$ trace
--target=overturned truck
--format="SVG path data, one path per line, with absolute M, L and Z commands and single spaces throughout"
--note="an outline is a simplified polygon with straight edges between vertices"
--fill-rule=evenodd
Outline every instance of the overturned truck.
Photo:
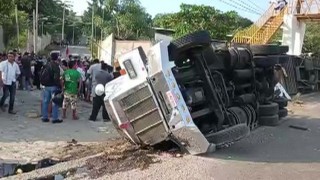
M 252 46 L 246 47 L 236 46 L 228 47 L 227 43 L 213 40 L 207 31 L 199 31 L 170 42 L 163 41 L 155 44 L 147 54 L 140 47 L 122 56 L 119 60 L 121 67 L 126 70 L 126 74 L 112 81 L 105 86 L 105 104 L 111 119 L 119 133 L 133 143 L 141 145 L 156 145 L 163 142 L 170 141 L 175 143 L 182 149 L 192 154 L 198 154 L 208 152 L 245 137 L 253 130 L 260 125 L 275 126 L 279 123 L 280 118 L 287 116 L 287 100 L 274 91 L 274 87 L 278 81 L 274 72 L 276 66 L 287 59 L 288 47 L 273 45 Z

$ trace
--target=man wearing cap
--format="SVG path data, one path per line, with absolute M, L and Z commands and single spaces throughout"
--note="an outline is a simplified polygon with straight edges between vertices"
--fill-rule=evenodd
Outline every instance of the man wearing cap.
M 16 90 L 16 85 L 17 77 L 21 74 L 20 69 L 18 65 L 15 61 L 15 53 L 13 52 L 9 52 L 8 55 L 8 59 L 0 63 L 0 86 L 3 87 L 3 95 L 0 101 L 0 107 L 2 111 L 6 111 L 4 104 L 8 96 L 10 96 L 9 103 L 9 108 L 8 110 L 9 114 L 16 114 L 16 113 L 13 109 L 14 105 Z

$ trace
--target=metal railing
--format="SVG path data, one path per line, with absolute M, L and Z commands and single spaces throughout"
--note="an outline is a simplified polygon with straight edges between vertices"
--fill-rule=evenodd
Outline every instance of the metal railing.
M 275 7 L 273 3 L 266 12 L 252 25 L 248 28 L 240 31 L 236 33 L 233 39 L 232 38 L 232 42 L 239 43 L 248 43 L 253 36 L 253 35 L 257 33 L 274 14 L 274 9 Z
M 268 22 L 270 24 L 265 24 L 264 27 L 264 29 L 261 29 L 255 33 L 252 37 L 249 42 L 251 44 L 265 44 L 269 42 L 269 41 L 279 28 L 283 23 L 283 18 L 288 9 L 287 5 L 286 7 L 281 10 L 279 14 L 275 15 L 274 19 L 273 19 Z

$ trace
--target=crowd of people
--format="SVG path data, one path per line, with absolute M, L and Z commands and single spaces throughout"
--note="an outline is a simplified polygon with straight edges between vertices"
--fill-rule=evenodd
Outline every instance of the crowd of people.
M 10 51 L 7 53 L 0 53 L 0 86 L 3 90 L 3 95 L 0 101 L 0 109 L 5 112 L 6 111 L 6 100 L 9 96 L 8 114 L 14 114 L 18 113 L 14 109 L 14 105 L 16 89 L 20 90 L 31 91 L 37 89 L 42 91 L 41 116 L 42 122 L 62 123 L 67 117 L 67 109 L 70 107 L 72 111 L 72 120 L 79 120 L 77 112 L 78 101 L 81 100 L 92 103 L 92 110 L 91 115 L 87 118 L 91 121 L 96 121 L 99 112 L 102 106 L 102 117 L 104 121 L 109 121 L 108 114 L 104 105 L 104 94 L 98 96 L 93 89 L 99 84 L 106 84 L 120 75 L 119 68 L 114 69 L 113 67 L 97 59 L 90 61 L 86 58 L 82 59 L 79 57 L 70 57 L 67 59 L 60 59 L 59 54 L 54 53 L 48 58 L 42 57 L 38 57 L 33 53 L 27 53 L 21 54 L 16 51 Z M 54 98 L 60 99 L 61 103 L 54 101 Z M 62 111 L 61 117 L 59 113 L 60 108 Z

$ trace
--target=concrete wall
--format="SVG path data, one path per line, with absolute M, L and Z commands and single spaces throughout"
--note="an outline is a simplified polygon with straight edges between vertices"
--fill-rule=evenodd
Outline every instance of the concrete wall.
M 113 34 L 112 34 L 105 39 L 105 40 L 101 42 L 99 50 L 99 58 L 109 64 L 113 65 L 114 60 L 118 59 L 121 55 L 126 53 L 140 46 L 142 47 L 146 54 L 148 54 L 147 53 L 152 45 L 152 42 L 150 41 L 137 41 L 119 40 L 115 40 Z
M 51 35 L 49 34 L 45 34 L 47 35 L 39 36 L 38 35 L 37 42 L 37 52 L 38 52 L 45 49 L 45 47 L 49 45 L 51 42 Z M 28 41 L 28 45 L 29 49 L 28 50 L 29 52 L 33 51 L 34 47 L 33 46 L 33 34 L 30 33 L 30 35 Z
M 1 25 L 0 28 L 0 52 L 4 51 L 5 47 L 4 48 L 4 43 L 3 40 L 4 42 L 3 35 L 3 29 Z
M 287 45 L 289 46 L 289 50 L 288 54 L 293 55 L 301 55 L 304 39 L 306 27 L 306 23 L 304 22 L 298 21 L 296 17 L 293 15 L 285 15 L 284 18 L 284 24 L 282 25 L 283 29 L 283 33 L 282 42 L 283 45 Z
M 173 40 L 173 37 L 168 35 L 166 35 L 159 33 L 156 32 L 155 35 L 155 40 L 156 42 L 160 42 L 161 40 L 165 40 L 169 41 Z
M 104 61 L 109 64 L 113 64 L 114 48 L 114 36 L 115 35 L 111 34 L 104 40 L 100 43 L 99 52 L 99 59 L 103 60 Z
M 48 45 L 51 43 L 51 35 L 48 34 L 41 37 L 39 36 L 37 39 L 38 44 L 37 45 L 37 52 L 41 51 L 42 50 Z M 27 47 L 21 49 L 22 52 L 26 50 L 30 52 L 33 51 L 33 36 L 30 32 L 30 34 L 29 38 L 27 42 Z M 3 29 L 0 25 L 0 52 L 1 52 L 5 49 L 3 39 Z

